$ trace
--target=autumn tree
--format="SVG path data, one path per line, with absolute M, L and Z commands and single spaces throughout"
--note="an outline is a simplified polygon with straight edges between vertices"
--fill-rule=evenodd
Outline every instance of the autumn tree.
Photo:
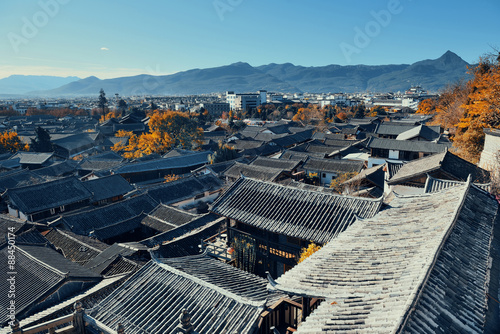
M 13 131 L 7 131 L 0 134 L 0 154 L 7 153 L 13 153 L 17 152 L 21 150 L 29 150 L 29 146 L 26 144 L 22 143 L 17 133 Z
M 436 106 L 437 104 L 435 99 L 429 98 L 427 99 L 425 99 L 420 102 L 417 110 L 416 113 L 423 114 L 434 114 L 436 111 Z
M 473 78 L 468 84 L 468 97 L 463 105 L 464 111 L 463 116 L 458 123 L 453 145 L 461 157 L 471 162 L 476 163 L 479 159 L 482 150 L 484 145 L 484 128 L 500 128 L 500 54 L 486 57 L 481 59 L 479 64 L 476 68 L 472 69 Z
M 316 252 L 321 249 L 321 246 L 318 245 L 311 241 L 307 248 L 302 248 L 298 262 L 299 263 L 303 262 L 305 259 L 309 257 Z
M 139 135 L 129 132 L 118 132 L 115 136 L 122 137 L 128 137 L 128 144 L 118 143 L 111 147 L 113 151 L 121 153 L 126 159 L 137 158 L 154 153 L 163 154 L 170 150 L 171 148 L 176 147 L 191 149 L 196 145 L 200 144 L 203 134 L 203 130 L 197 127 L 196 121 L 188 117 L 187 113 L 169 111 L 165 112 L 156 112 L 150 117 L 149 124 L 149 132 Z

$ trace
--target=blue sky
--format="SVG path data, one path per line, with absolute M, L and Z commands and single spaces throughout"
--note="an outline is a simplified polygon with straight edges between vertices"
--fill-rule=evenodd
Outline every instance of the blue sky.
M 168 74 L 195 68 L 207 68 L 243 61 L 255 66 L 272 63 L 291 63 L 304 66 L 372 64 L 399 64 L 437 58 L 449 49 L 470 63 L 475 62 L 483 54 L 500 48 L 500 0 L 459 1 L 401 0 L 270 0 L 148 0 L 140 1 L 118 0 L 1 0 L 0 7 L 0 78 L 15 74 L 51 75 L 108 78 L 141 74 Z

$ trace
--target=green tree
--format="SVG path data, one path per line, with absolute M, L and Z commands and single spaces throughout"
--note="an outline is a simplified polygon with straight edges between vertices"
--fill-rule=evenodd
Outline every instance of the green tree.
M 122 99 L 120 99 L 118 103 L 118 108 L 120 111 L 122 116 L 126 115 L 125 114 L 125 112 L 127 108 L 127 103 Z
M 108 101 L 106 97 L 106 95 L 103 89 L 101 87 L 98 100 L 98 106 L 101 110 L 103 116 L 105 113 L 105 109 L 107 105 Z
M 41 127 L 37 127 L 35 130 L 36 137 L 31 139 L 31 143 L 30 147 L 33 152 L 52 152 L 54 151 L 49 132 Z
M 218 149 L 215 151 L 213 155 L 209 155 L 209 160 L 211 164 L 222 162 L 230 160 L 237 158 L 237 154 L 233 147 L 232 147 L 227 144 L 223 144 L 220 140 L 218 144 Z

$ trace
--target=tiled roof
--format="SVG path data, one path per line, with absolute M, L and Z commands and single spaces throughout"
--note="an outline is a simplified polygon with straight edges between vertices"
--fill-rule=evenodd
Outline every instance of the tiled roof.
M 77 166 L 78 162 L 71 160 L 66 160 L 66 161 L 55 163 L 49 166 L 34 170 L 33 173 L 40 176 L 45 177 L 57 177 L 71 175 L 76 171 Z
M 158 207 L 144 218 L 141 223 L 144 225 L 154 229 L 158 231 L 165 232 L 173 229 L 177 227 L 195 219 L 199 217 L 199 215 L 193 214 L 183 210 L 170 206 L 160 204 Z
M 99 230 L 102 233 L 109 234 L 103 229 L 111 227 L 110 232 L 116 235 L 130 231 L 131 230 L 124 230 L 125 226 L 120 227 L 116 224 L 128 222 L 129 219 L 137 217 L 142 213 L 149 213 L 159 204 L 146 194 L 144 194 L 111 204 L 93 209 L 83 211 L 73 214 L 64 215 L 58 220 L 53 222 L 51 225 L 58 225 L 63 224 L 69 229 L 75 233 L 88 236 L 91 231 Z M 137 226 L 140 226 L 140 219 L 139 221 Z
M 34 257 L 21 249 L 16 248 L 15 256 L 16 258 L 16 296 L 15 300 L 16 314 L 20 313 L 31 306 L 42 297 L 46 295 L 55 287 L 65 280 L 64 273 L 54 268 L 45 265 Z M 9 300 L 8 298 L 9 284 L 5 278 L 0 281 L 0 316 L 3 322 L 7 319 Z M 8 259 L 8 246 L 5 244 L 0 250 L 3 259 Z M 3 261 L 2 267 L 4 273 L 8 273 L 7 265 L 7 261 Z M 53 251 L 56 255 L 60 255 Z
M 259 156 L 249 164 L 253 166 L 258 166 L 265 167 L 281 169 L 287 171 L 291 171 L 296 168 L 300 165 L 302 161 L 300 160 L 290 160 L 270 158 L 265 157 L 261 157 Z
M 398 197 L 390 203 L 390 207 L 371 218 L 358 220 L 341 235 L 279 278 L 269 287 L 294 294 L 321 297 L 326 299 L 298 328 L 297 333 L 323 333 L 337 331 L 354 331 L 358 333 L 391 333 L 398 332 L 421 333 L 482 333 L 486 310 L 486 297 L 489 275 L 490 237 L 499 204 L 483 191 L 467 184 L 447 189 L 438 193 Z
M 89 199 L 93 196 L 83 185 L 81 181 L 74 177 L 66 178 L 40 184 L 10 189 L 7 190 L 7 195 L 12 205 L 21 211 L 28 214 L 34 213 L 69 204 Z
M 48 246 L 30 245 L 18 245 L 21 250 L 27 253 L 46 265 L 51 267 L 63 273 L 67 278 L 99 280 L 101 275 L 94 273 L 80 265 L 65 258 Z
M 133 190 L 135 188 L 130 185 L 128 181 L 118 174 L 112 175 L 87 181 L 83 182 L 83 184 L 92 194 L 92 202 L 96 202 L 101 200 L 108 199 L 118 196 L 123 195 Z
M 412 141 L 391 139 L 372 137 L 368 140 L 367 147 L 370 148 L 375 148 L 393 150 L 414 152 L 435 153 L 441 153 L 447 150 L 451 145 L 442 143 L 440 144 L 432 142 L 422 141 Z
M 174 258 L 163 258 L 158 260 L 163 263 L 187 274 L 202 279 L 206 282 L 210 283 L 246 299 L 252 300 L 258 303 L 268 299 L 267 304 L 270 305 L 285 295 L 267 291 L 267 280 L 253 274 L 244 271 L 211 257 L 205 253 L 198 255 Z
M 21 164 L 35 164 L 40 165 L 46 162 L 52 157 L 54 153 L 52 152 L 48 153 L 26 152 L 19 152 L 10 158 L 13 159 L 19 158 Z
M 61 252 L 64 257 L 76 263 L 83 265 L 101 253 L 105 248 L 109 247 L 108 245 L 84 236 L 78 236 L 71 232 L 53 228 L 51 230 L 44 234 L 45 238 L 58 250 Z M 96 242 L 100 243 L 96 249 Z M 87 238 L 84 242 L 83 238 Z
M 403 165 L 393 177 L 389 179 L 388 184 L 395 184 L 404 182 L 412 178 L 426 174 L 435 171 L 440 170 L 450 176 L 450 178 L 462 181 L 466 181 L 469 175 L 471 175 L 472 181 L 484 183 L 489 179 L 489 172 L 484 170 L 469 162 L 447 151 L 445 152 L 414 160 Z
M 440 126 L 434 127 L 429 127 L 424 125 L 421 125 L 417 126 L 412 129 L 406 131 L 399 134 L 396 139 L 399 140 L 408 140 L 417 137 L 421 137 L 429 141 L 433 141 L 439 138 L 440 136 Z
M 95 145 L 95 134 L 91 133 L 77 133 L 79 134 L 74 134 L 67 136 L 63 138 L 57 139 L 52 140 L 53 144 L 61 147 L 69 151 L 73 150 L 89 145 Z
M 208 155 L 213 153 L 210 151 L 204 151 L 202 152 L 197 152 L 196 154 L 184 155 L 174 157 L 166 158 L 162 158 L 144 162 L 130 163 L 117 168 L 114 172 L 118 174 L 137 173 L 142 172 L 168 169 L 189 167 L 196 166 L 204 164 L 208 162 Z
M 150 248 L 161 245 L 159 252 L 162 257 L 177 257 L 198 254 L 200 250 L 198 247 L 200 241 L 208 238 L 216 234 L 220 230 L 221 226 L 224 222 L 224 218 L 220 218 L 212 213 L 201 215 L 202 216 L 168 231 L 159 234 L 141 241 L 140 243 Z
M 412 124 L 407 124 L 395 123 L 385 122 L 379 124 L 375 131 L 376 134 L 383 135 L 389 135 L 396 136 L 400 134 L 409 130 L 411 130 L 418 127 Z
M 152 187 L 146 188 L 148 194 L 155 200 L 160 203 L 167 204 L 171 204 L 185 200 L 207 191 L 214 191 L 220 189 L 222 186 L 222 182 L 216 177 L 210 174 L 199 176 L 192 176 Z
M 215 213 L 267 231 L 321 243 L 326 243 L 346 229 L 354 221 L 356 216 L 366 218 L 371 217 L 377 213 L 381 206 L 381 200 L 366 199 L 337 195 L 282 186 L 277 184 L 245 178 L 240 178 L 214 203 L 211 210 Z
M 337 173 L 360 172 L 365 164 L 361 161 L 354 161 L 334 159 L 319 159 L 311 158 L 305 162 L 302 168 L 309 171 L 333 172 Z
M 120 160 L 100 160 L 102 159 L 95 160 L 83 159 L 78 165 L 78 170 L 98 171 L 99 170 L 109 170 L 114 168 L 124 163 Z
M 101 252 L 91 260 L 85 264 L 85 268 L 97 273 L 102 274 L 107 270 L 109 266 L 113 264 L 118 258 L 133 255 L 136 251 L 126 247 L 121 246 L 118 244 L 114 244 L 105 250 Z M 131 266 L 129 271 L 134 270 L 137 265 L 132 262 L 133 265 Z M 119 273 L 124 273 L 123 271 Z
M 349 184 L 354 182 L 358 182 L 363 180 L 367 180 L 374 185 L 384 190 L 384 181 L 385 173 L 383 169 L 385 165 L 379 165 L 374 167 L 363 170 L 358 174 L 350 179 L 344 182 L 344 184 Z
M 33 184 L 42 183 L 44 179 L 33 172 L 28 170 L 16 170 L 12 171 L 0 173 L 0 192 L 4 192 L 6 189 L 15 188 L 19 187 Z
M 249 165 L 241 163 L 236 162 L 234 165 L 224 172 L 224 176 L 227 176 L 236 179 L 243 175 L 243 176 L 261 180 L 266 181 L 274 181 L 284 170 L 280 168 L 275 168 L 267 167 L 256 165 Z
M 115 328 L 119 322 L 124 325 L 126 333 L 134 334 L 139 333 L 174 333 L 182 309 L 186 308 L 191 315 L 191 321 L 194 326 L 196 333 L 202 334 L 225 333 L 253 333 L 262 309 L 258 304 L 207 282 L 200 278 L 192 276 L 165 264 L 151 261 L 137 272 L 127 281 L 104 300 L 92 311 L 91 316 L 110 327 Z

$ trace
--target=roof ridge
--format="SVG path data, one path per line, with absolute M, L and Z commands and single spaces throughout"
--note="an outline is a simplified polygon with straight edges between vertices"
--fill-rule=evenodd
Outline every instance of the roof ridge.
M 48 264 L 40 260 L 36 257 L 31 255 L 30 253 L 25 250 L 24 250 L 18 246 L 14 246 L 24 255 L 34 261 L 38 263 L 47 269 L 52 271 L 57 274 L 63 277 L 67 277 L 69 273 L 70 272 L 63 272 L 60 270 L 51 266 Z M 39 246 L 34 246 L 35 247 L 41 247 Z M 49 248 L 49 247 L 44 246 L 44 247 Z M 33 245 L 31 245 L 29 246 L 33 246 Z
M 197 284 L 210 289 L 219 293 L 240 303 L 260 308 L 264 308 L 266 303 L 266 299 L 262 300 L 262 302 L 253 301 L 243 297 L 239 296 L 236 294 L 218 286 L 212 283 L 207 282 L 197 277 L 177 269 L 167 264 L 160 262 L 152 253 L 151 255 L 153 263 L 174 274 L 185 278 L 192 281 Z
M 53 228 L 52 231 L 62 234 L 68 238 L 89 248 L 100 253 L 102 252 L 102 251 L 88 244 L 83 242 L 72 236 L 63 232 L 63 230 L 58 230 L 60 229 Z M 51 244 L 53 243 L 49 241 Z
M 415 287 L 414 292 L 415 297 L 407 308 L 402 317 L 397 327 L 398 328 L 397 332 L 404 328 L 422 294 L 432 272 L 436 264 L 438 258 L 445 244 L 453 230 L 459 217 L 472 184 L 471 177 L 469 175 L 462 194 L 459 200 L 459 202 L 454 211 L 452 221 L 440 242 L 429 266 L 422 281 Z

